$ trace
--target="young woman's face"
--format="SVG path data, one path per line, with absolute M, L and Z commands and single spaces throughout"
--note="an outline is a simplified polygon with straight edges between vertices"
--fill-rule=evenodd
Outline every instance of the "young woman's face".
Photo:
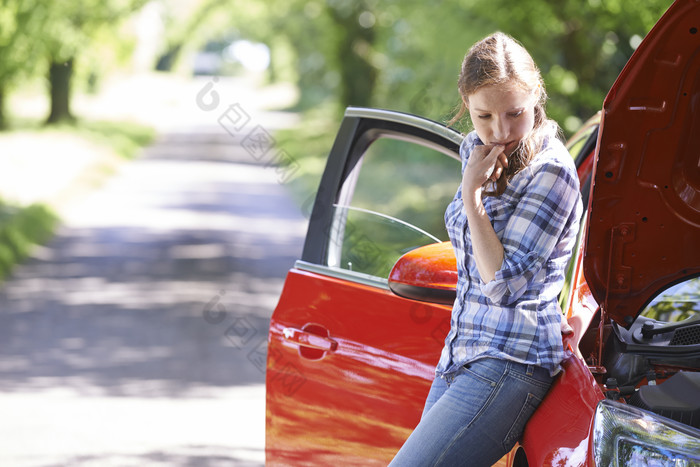
M 536 93 L 526 91 L 519 86 L 509 85 L 488 85 L 480 88 L 468 97 L 466 103 L 475 129 L 482 142 L 487 145 L 505 145 L 505 154 L 510 155 L 516 148 L 520 141 L 528 135 L 534 126 L 534 110 L 537 99 Z

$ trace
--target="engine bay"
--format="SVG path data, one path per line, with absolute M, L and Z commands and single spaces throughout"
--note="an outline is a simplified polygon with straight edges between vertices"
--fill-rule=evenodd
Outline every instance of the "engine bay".
M 606 397 L 613 399 L 624 399 L 627 403 L 696 428 L 700 428 L 700 372 L 697 371 L 700 366 L 700 315 L 696 315 L 692 318 L 674 324 L 641 317 L 628 329 L 613 323 L 606 340 L 602 357 L 602 363 L 607 372 L 603 378 Z

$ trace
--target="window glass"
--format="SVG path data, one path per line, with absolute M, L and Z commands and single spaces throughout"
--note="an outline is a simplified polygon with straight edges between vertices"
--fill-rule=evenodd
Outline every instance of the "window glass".
M 568 312 L 568 308 L 570 301 L 570 297 L 575 285 L 573 282 L 575 275 L 575 271 L 579 261 L 579 257 L 582 253 L 581 245 L 587 217 L 587 213 L 585 211 L 581 220 L 577 238 L 572 250 L 572 254 L 566 269 L 565 278 L 563 286 L 559 296 L 559 302 L 562 312 L 565 316 Z
M 592 173 L 590 171 L 583 174 L 579 173 L 579 177 L 584 176 L 580 181 L 583 209 L 582 217 L 580 223 L 579 231 L 572 255 L 567 267 L 563 288 L 559 296 L 559 304 L 565 316 L 568 311 L 568 306 L 570 302 L 570 296 L 574 287 L 573 280 L 575 271 L 581 251 L 581 245 L 586 222 L 587 214 L 586 210 L 588 202 L 589 193 Z M 577 167 L 583 165 L 585 157 L 593 157 L 592 151 L 595 146 L 591 146 L 597 137 L 598 123 L 588 123 L 575 135 L 567 143 L 567 148 L 576 163 Z
M 572 157 L 577 164 L 584 162 L 580 159 L 588 155 L 581 152 L 585 149 L 590 149 L 587 143 L 594 133 L 598 128 L 598 125 L 593 125 L 584 129 L 567 142 L 567 148 Z
M 642 312 L 640 316 L 651 319 L 667 322 L 680 322 L 700 315 L 700 277 L 694 278 L 677 284 L 665 290 L 652 300 Z
M 384 137 L 377 140 L 371 145 L 346 181 L 336 205 L 328 258 L 329 266 L 367 274 L 385 279 L 398 258 L 405 253 L 417 247 L 432 243 L 449 240 L 444 225 L 444 212 L 461 182 L 460 162 L 435 149 L 412 142 Z

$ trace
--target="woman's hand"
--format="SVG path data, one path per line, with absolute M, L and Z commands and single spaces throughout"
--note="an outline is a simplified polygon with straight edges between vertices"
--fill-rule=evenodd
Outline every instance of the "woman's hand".
M 471 195 L 480 193 L 481 189 L 488 183 L 497 181 L 507 167 L 508 163 L 504 145 L 481 145 L 474 147 L 470 155 L 463 175 L 462 186 L 463 194 Z

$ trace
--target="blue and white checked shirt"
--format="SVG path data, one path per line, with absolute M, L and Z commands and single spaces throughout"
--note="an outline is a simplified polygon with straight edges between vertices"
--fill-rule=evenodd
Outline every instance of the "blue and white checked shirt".
M 556 137 L 550 136 L 545 142 L 542 150 L 527 167 L 513 177 L 502 195 L 483 198 L 484 207 L 504 248 L 504 260 L 501 268 L 487 285 L 483 283 L 478 273 L 460 187 L 445 213 L 446 227 L 456 254 L 458 274 L 457 295 L 452 311 L 451 326 L 436 371 L 437 376 L 453 372 L 469 362 L 486 357 L 495 357 L 541 366 L 556 374 L 564 357 L 561 332 L 561 314 L 557 306 L 558 296 L 563 286 L 565 271 L 578 233 L 582 207 L 578 177 L 573 160 L 564 146 Z M 465 137 L 460 147 L 463 173 L 472 148 L 482 143 L 474 131 Z

